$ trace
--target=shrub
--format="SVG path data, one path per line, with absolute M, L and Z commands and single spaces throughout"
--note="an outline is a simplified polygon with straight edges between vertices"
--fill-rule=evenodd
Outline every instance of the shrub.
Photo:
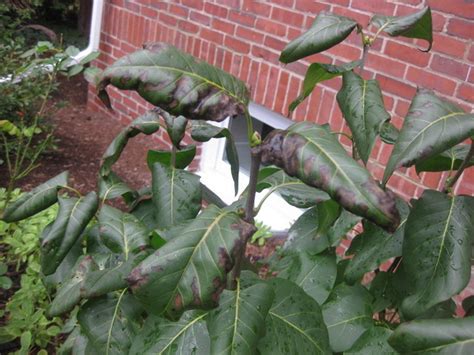
M 77 326 L 67 341 L 63 350 L 80 348 L 88 352 L 111 354 L 122 353 L 280 353 L 317 354 L 322 353 L 473 352 L 474 317 L 455 318 L 452 298 L 469 283 L 471 242 L 474 229 L 474 199 L 470 196 L 455 196 L 451 191 L 463 170 L 472 164 L 473 149 L 460 144 L 474 135 L 474 117 L 428 90 L 418 90 L 401 130 L 390 124 L 377 81 L 364 79 L 360 74 L 371 46 L 381 33 L 425 40 L 431 48 L 432 32 L 430 8 L 404 17 L 374 16 L 370 24 L 379 30 L 371 37 L 354 20 L 328 13 L 320 13 L 310 29 L 287 45 L 279 59 L 286 64 L 327 49 L 343 41 L 354 29 L 362 35 L 363 59 L 340 66 L 313 63 L 307 71 L 302 93 L 291 106 L 292 110 L 309 95 L 318 82 L 342 75 L 343 81 L 337 99 L 352 134 L 352 158 L 328 126 L 299 122 L 285 130 L 275 130 L 263 139 L 254 133 L 248 111 L 249 93 L 243 82 L 166 44 L 153 45 L 122 58 L 104 71 L 97 82 L 99 95 L 108 107 L 107 85 L 137 92 L 157 108 L 135 119 L 115 138 L 105 153 L 99 173 L 99 191 L 82 196 L 58 196 L 58 191 L 69 191 L 66 172 L 46 182 L 7 207 L 2 216 L 5 221 L 21 220 L 57 202 L 60 206 L 56 220 L 44 232 L 41 245 L 43 275 L 53 274 L 65 261 L 94 215 L 98 222 L 85 232 L 85 252 L 77 261 L 70 278 L 61 285 L 47 313 L 55 317 L 79 306 Z M 181 144 L 187 125 L 195 142 L 224 137 L 235 180 L 238 176 L 238 159 L 228 130 L 204 123 L 242 115 L 246 116 L 252 159 L 248 189 L 231 206 L 226 206 L 192 173 L 184 169 L 194 157 L 195 147 Z M 269 261 L 271 271 L 264 280 L 244 267 L 245 246 L 256 230 L 254 200 L 256 191 L 280 192 L 290 205 L 307 209 L 289 230 L 289 237 L 277 256 Z M 139 134 L 151 135 L 162 127 L 166 130 L 173 145 L 171 152 L 155 152 L 147 157 L 152 173 L 151 187 L 132 191 L 112 170 L 128 140 Z M 397 168 L 415 166 L 419 171 L 450 170 L 454 174 L 443 191 L 426 190 L 419 199 L 405 202 L 386 187 L 386 183 Z M 365 167 L 375 142 L 380 137 L 394 145 L 381 185 Z M 362 228 L 343 259 L 334 252 L 348 232 L 361 223 Z M 126 212 L 114 208 L 106 202 L 122 196 L 129 207 Z M 369 284 L 361 282 L 366 273 L 373 276 Z M 472 314 L 471 301 L 465 303 L 467 316 Z M 273 166 L 260 169 L 260 163 Z M 202 209 L 201 198 L 208 204 Z

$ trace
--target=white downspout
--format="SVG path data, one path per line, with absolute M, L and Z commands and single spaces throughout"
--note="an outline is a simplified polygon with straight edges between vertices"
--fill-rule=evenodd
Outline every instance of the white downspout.
M 100 38 L 102 23 L 103 10 L 104 4 L 104 0 L 94 0 L 93 3 L 92 15 L 90 27 L 89 38 L 89 42 L 87 48 L 83 50 L 73 58 L 78 62 L 84 58 L 91 53 L 99 49 Z

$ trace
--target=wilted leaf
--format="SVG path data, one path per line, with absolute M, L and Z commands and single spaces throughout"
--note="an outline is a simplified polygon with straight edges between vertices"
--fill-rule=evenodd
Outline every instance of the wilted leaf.
M 35 188 L 31 191 L 24 194 L 14 202 L 8 205 L 3 213 L 2 218 L 5 222 L 10 223 L 18 221 L 29 217 L 49 207 L 58 201 L 57 192 L 62 186 L 67 186 L 69 172 L 65 171 Z
M 373 271 L 385 261 L 393 257 L 401 256 L 405 225 L 408 215 L 410 211 L 408 206 L 402 199 L 397 199 L 397 204 L 398 210 L 402 218 L 400 225 L 394 233 L 390 234 L 369 222 L 364 223 L 364 232 L 360 234 L 352 240 L 351 245 L 346 254 L 350 255 L 354 254 L 345 271 L 345 279 L 347 283 L 352 284 L 361 279 L 366 272 Z
M 328 300 L 323 306 L 323 316 L 328 330 L 331 349 L 335 352 L 342 352 L 351 348 L 360 336 L 368 329 L 373 326 L 372 313 L 372 298 L 369 292 L 365 288 L 360 285 L 350 286 L 343 284 L 339 284 L 332 292 Z
M 257 192 L 261 192 L 265 189 L 270 189 L 269 192 L 276 192 L 288 203 L 293 206 L 300 208 L 305 208 L 312 207 L 320 202 L 330 199 L 329 195 L 323 191 L 307 185 L 300 180 L 289 176 L 283 171 L 280 169 L 272 167 L 267 167 L 260 170 L 257 186 Z
M 126 213 L 107 205 L 103 205 L 101 209 L 98 217 L 100 228 L 100 237 L 103 243 L 112 251 L 116 253 L 122 253 L 127 261 L 131 253 L 135 253 L 148 245 L 148 238 L 149 234 L 146 228 L 136 217 L 131 214 Z
M 279 270 L 278 263 L 274 271 L 280 271 L 278 277 L 290 280 L 302 288 L 304 291 L 321 305 L 324 303 L 333 288 L 337 273 L 336 258 L 334 254 L 325 253 L 316 255 L 312 255 L 303 251 L 285 256 L 281 261 L 285 266 Z
M 152 181 L 153 201 L 156 213 L 156 222 L 160 228 L 166 228 L 184 221 L 195 217 L 201 209 L 201 204 L 202 196 L 200 187 L 199 176 L 187 171 L 178 169 L 164 165 L 160 163 L 154 163 L 152 170 Z
M 437 97 L 430 91 L 423 89 L 419 89 L 413 100 L 406 118 L 385 170 L 384 175 L 383 182 L 386 183 L 392 174 L 394 170 L 400 167 L 408 167 L 443 152 L 465 140 L 467 138 L 474 136 L 474 115 L 466 113 L 456 105 Z
M 215 206 L 211 205 L 200 214 L 176 237 L 169 241 L 162 247 L 142 262 L 133 270 L 128 279 L 134 293 L 148 311 L 155 314 L 162 314 L 175 315 L 181 313 L 183 309 L 194 307 L 201 307 L 208 308 L 215 305 L 221 293 L 227 282 L 227 273 L 233 268 L 236 253 L 240 252 L 244 241 L 255 231 L 255 227 L 242 221 L 235 212 L 221 210 Z
M 54 222 L 43 233 L 41 241 L 41 264 L 43 275 L 49 275 L 54 273 L 62 261 L 66 256 L 97 211 L 98 205 L 98 198 L 95 192 L 91 192 L 84 197 L 78 198 L 70 198 L 60 197 L 58 214 Z
M 404 323 L 397 327 L 393 334 L 388 340 L 390 345 L 400 353 L 423 353 L 428 354 L 432 353 L 455 354 L 469 354 L 474 352 L 474 317 L 466 317 L 468 318 L 448 319 L 418 320 Z
M 184 312 L 179 321 L 174 322 L 155 316 L 149 316 L 139 334 L 134 339 L 129 354 L 131 355 L 154 354 L 167 354 L 172 355 L 176 354 L 183 355 L 189 354 L 198 355 L 206 355 L 210 354 L 209 336 L 205 321 L 208 312 L 196 310 Z
M 273 354 L 326 354 L 330 352 L 328 336 L 327 330 L 321 313 L 321 309 L 316 301 L 309 296 L 299 287 L 295 284 L 287 280 L 276 278 L 267 282 L 274 288 L 275 296 L 273 304 L 268 314 L 266 322 L 266 336 L 258 343 L 258 349 L 262 355 Z
M 361 64 L 361 60 L 357 60 L 343 65 L 338 66 L 329 64 L 317 63 L 313 63 L 308 67 L 303 83 L 302 91 L 298 97 L 290 104 L 289 109 L 290 113 L 294 111 L 298 105 L 302 103 L 312 92 L 317 84 L 324 81 L 329 80 L 335 77 L 342 75 L 344 72 L 349 71 Z
M 100 169 L 100 176 L 106 176 L 110 174 L 112 165 L 118 160 L 128 142 L 129 139 L 134 137 L 140 133 L 148 135 L 152 134 L 159 130 L 160 126 L 159 121 L 160 117 L 158 113 L 154 111 L 149 111 L 143 115 L 142 115 L 133 121 L 117 135 L 107 149 L 102 158 L 102 165 Z
M 474 235 L 474 198 L 469 196 L 455 196 L 451 197 L 443 193 L 427 189 L 415 204 L 406 222 L 403 246 L 403 270 L 409 276 L 408 283 L 409 296 L 403 300 L 401 308 L 404 316 L 409 319 L 414 318 L 437 303 L 448 299 L 465 288 L 469 281 L 471 273 L 470 257 L 472 236 Z
M 178 169 L 184 169 L 191 163 L 195 156 L 196 152 L 196 145 L 188 145 L 180 150 L 176 151 L 175 160 L 175 167 Z M 162 164 L 167 166 L 171 166 L 172 156 L 172 152 L 163 150 L 149 150 L 147 154 L 147 162 L 148 166 L 152 171 L 153 164 L 158 162 Z
M 239 282 L 235 291 L 225 290 L 220 298 L 218 308 L 210 312 L 208 322 L 208 327 L 211 340 L 211 349 L 210 353 L 256 354 L 257 346 L 258 342 L 265 333 L 265 318 L 266 318 L 274 297 L 272 287 L 263 283 L 258 283 L 243 290 Z
M 350 157 L 334 135 L 330 132 L 329 127 L 303 122 L 292 125 L 287 131 L 274 130 L 267 136 L 262 144 L 262 163 L 280 166 L 289 176 L 295 176 L 307 184 L 322 189 L 344 208 L 353 213 L 364 217 L 390 231 L 394 231 L 397 227 L 400 220 L 393 195 L 381 189 L 377 183 L 366 170 Z
M 244 83 L 222 70 L 207 63 L 198 61 L 192 56 L 164 43 L 156 43 L 119 59 L 105 70 L 101 81 L 98 86 L 99 94 L 103 97 L 106 93 L 105 89 L 110 83 L 120 89 L 135 90 L 146 100 L 152 104 L 158 106 L 174 115 L 181 115 L 189 119 L 221 121 L 244 112 L 249 99 L 249 93 Z M 104 101 L 108 105 L 107 97 Z
M 239 158 L 236 146 L 233 137 L 231 133 L 227 128 L 219 127 L 209 124 L 205 122 L 193 122 L 191 135 L 193 139 L 199 142 L 206 142 L 213 138 L 226 138 L 225 150 L 226 156 L 229 162 L 231 169 L 231 173 L 234 183 L 235 195 L 238 191 L 239 165 Z
M 429 47 L 424 51 L 429 51 L 431 48 L 433 39 L 432 36 L 432 21 L 430 7 L 426 7 L 418 12 L 404 16 L 391 16 L 375 15 L 371 20 L 372 23 L 391 36 L 401 36 L 411 38 L 423 39 L 429 42 Z
M 384 106 L 382 94 L 377 80 L 365 80 L 357 74 L 351 71 L 346 71 L 343 75 L 343 82 L 341 90 L 337 93 L 337 101 L 345 119 L 350 127 L 353 137 L 356 149 L 365 165 L 369 158 L 382 124 L 391 119 Z
M 280 56 L 280 61 L 284 63 L 289 63 L 313 54 L 321 52 L 334 46 L 344 40 L 354 29 L 358 23 L 346 17 L 345 17 L 326 12 L 320 12 L 308 31 L 292 41 L 285 47 Z

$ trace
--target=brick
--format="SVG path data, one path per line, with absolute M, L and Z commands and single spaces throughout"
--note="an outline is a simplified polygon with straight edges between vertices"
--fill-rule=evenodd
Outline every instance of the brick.
M 190 18 L 191 20 L 202 24 L 206 26 L 209 26 L 211 22 L 211 17 L 207 15 L 195 11 L 191 11 L 190 14 Z
M 304 22 L 304 16 L 301 14 L 291 11 L 276 7 L 272 7 L 271 17 L 272 19 L 278 22 L 297 27 L 301 27 Z
M 391 57 L 396 58 L 401 60 L 407 62 L 411 63 L 420 67 L 426 67 L 430 59 L 431 54 L 429 53 L 422 52 L 416 48 L 397 43 L 389 40 L 386 44 L 384 53 Z M 369 52 L 369 57 L 371 54 Z
M 161 21 L 166 24 L 173 26 L 176 26 L 178 22 L 178 19 L 162 12 L 160 12 L 159 17 L 160 21 Z
M 352 0 L 351 5 L 352 8 L 358 9 L 366 11 L 370 13 L 375 13 L 385 15 L 394 15 L 395 5 L 392 3 L 386 2 L 384 1 Z
M 224 7 L 211 3 L 209 3 L 207 2 L 204 7 L 205 8 L 205 12 L 216 17 L 221 18 L 227 18 L 228 13 L 228 9 Z
M 246 54 L 249 53 L 250 49 L 250 44 L 232 37 L 226 36 L 224 42 L 225 46 L 236 51 L 240 53 Z
M 343 16 L 345 16 L 351 18 L 355 20 L 364 27 L 366 27 L 369 22 L 371 16 L 366 13 L 361 12 L 347 7 L 344 7 L 334 6 L 332 11 L 337 14 Z
M 447 95 L 453 95 L 456 85 L 456 84 L 453 80 L 445 78 L 433 73 L 413 67 L 409 67 L 406 78 L 413 83 L 419 86 L 435 90 Z
M 248 80 L 248 78 L 250 70 L 251 61 L 249 57 L 250 56 L 244 56 L 242 62 L 242 64 L 240 70 L 239 75 L 238 75 L 241 80 L 246 83 Z
M 287 43 L 286 41 L 282 41 L 276 38 L 270 36 L 266 36 L 265 38 L 264 45 L 269 47 L 278 51 L 282 51 L 286 45 Z
M 233 55 L 230 51 L 225 51 L 224 62 L 223 69 L 228 72 L 232 71 L 231 70 L 232 61 Z
M 169 8 L 169 12 L 174 15 L 183 18 L 188 18 L 188 16 L 189 10 L 186 8 L 178 5 L 170 4 Z
M 328 11 L 331 7 L 327 4 L 322 4 L 321 2 L 312 0 L 297 0 L 295 4 L 295 9 L 304 12 L 304 13 L 317 14 L 322 11 Z
M 274 108 L 274 111 L 282 114 L 286 114 L 285 101 L 286 91 L 288 87 L 289 79 L 289 73 L 285 71 L 280 71 L 280 76 L 278 82 L 278 86 L 276 90 L 276 96 Z
M 249 13 L 252 13 L 257 15 L 261 17 L 267 17 L 270 15 L 271 9 L 272 8 L 269 4 L 265 3 L 260 0 L 243 0 L 243 10 Z
M 242 11 L 238 11 L 232 10 L 229 14 L 229 20 L 233 22 L 238 23 L 245 26 L 252 27 L 254 26 L 256 19 L 255 15 L 250 14 Z
M 277 36 L 285 36 L 286 34 L 286 26 L 276 22 L 266 19 L 262 18 L 258 18 L 256 22 L 256 28 L 257 28 L 269 34 Z
M 359 59 L 361 56 L 361 49 L 344 43 L 340 43 L 326 52 L 325 53 L 329 55 L 333 55 L 339 57 L 339 58 L 343 58 L 351 61 Z
M 217 44 L 223 44 L 224 36 L 224 35 L 220 33 L 210 29 L 205 28 L 201 28 L 200 33 L 200 37 L 205 40 L 216 43 Z
M 279 68 L 275 67 L 271 67 L 269 75 L 269 78 L 266 89 L 266 93 L 265 97 L 264 102 L 263 102 L 265 106 L 273 110 L 274 110 L 274 104 L 276 96 L 276 91 L 278 83 L 279 75 Z
M 269 65 L 265 64 L 266 63 L 261 63 L 257 81 L 255 101 L 258 103 L 262 104 L 265 96 L 265 91 L 267 87 L 267 82 L 269 74 L 270 69 Z
M 263 47 L 262 47 L 254 45 L 252 47 L 252 55 L 256 57 L 261 58 L 268 62 L 274 63 L 278 63 L 278 61 L 279 55 Z
M 406 65 L 402 63 L 393 60 L 386 57 L 380 56 L 374 53 L 369 53 L 367 60 L 367 66 L 381 72 L 397 77 L 403 77 L 404 73 L 405 73 Z
M 457 36 L 468 39 L 468 40 L 472 39 L 474 32 L 474 22 L 472 21 L 468 21 L 456 18 L 451 18 L 448 24 L 447 31 L 449 34 Z
M 262 33 L 254 31 L 254 30 L 239 26 L 238 26 L 236 30 L 236 37 L 246 39 L 253 42 L 258 44 L 263 43 L 264 37 Z
M 474 83 L 474 71 L 473 67 L 471 67 L 470 72 L 468 79 L 469 82 Z
M 256 100 L 257 90 L 257 86 L 258 82 L 257 80 L 260 70 L 260 63 L 256 61 L 251 62 L 251 67 L 249 73 L 249 78 L 247 82 L 249 86 L 251 94 L 253 100 Z
M 403 117 L 404 117 L 407 115 L 410 105 L 410 103 L 411 102 L 400 99 L 398 99 L 395 106 L 395 112 L 398 116 Z M 401 128 L 401 124 L 397 125 L 398 122 L 399 121 L 394 118 L 392 120 L 394 124 L 397 128 Z
M 464 100 L 474 103 L 474 85 L 471 85 L 463 83 L 464 84 L 461 84 L 458 90 L 458 97 L 459 97 Z
M 377 73 L 376 78 L 379 81 L 382 91 L 386 91 L 398 96 L 411 100 L 414 95 L 416 91 L 415 87 L 406 84 L 399 81 Z
M 201 10 L 203 9 L 204 1 L 200 0 L 180 0 L 181 4 L 182 4 L 187 7 L 195 8 L 199 10 Z M 154 2 L 153 0 L 152 2 Z
M 433 46 L 433 51 L 434 51 L 449 55 L 454 57 L 461 58 L 463 57 L 467 47 L 466 42 L 457 39 L 443 34 L 434 33 Z
M 449 75 L 449 76 L 458 78 L 462 80 L 466 80 L 469 69 L 469 66 L 461 62 L 438 55 L 434 55 L 432 62 L 430 66 L 433 70 Z
M 470 19 L 474 19 L 474 2 L 467 0 L 448 0 L 450 1 L 442 0 L 438 0 L 436 1 L 430 1 L 430 5 L 433 10 L 438 10 L 442 12 L 447 13 L 454 14 L 458 16 L 463 17 Z
M 186 21 L 182 20 L 184 21 L 179 21 L 178 26 L 178 27 L 180 30 L 194 34 L 198 32 L 200 28 L 200 27 L 193 23 L 189 21 Z
M 433 31 L 436 32 L 442 32 L 445 26 L 447 20 L 445 16 L 440 13 L 433 11 L 432 12 L 432 23 Z
M 229 22 L 223 21 L 217 18 L 213 18 L 212 23 L 212 28 L 216 30 L 217 31 L 224 32 L 233 35 L 235 30 L 235 25 Z
M 469 61 L 474 62 L 474 45 L 471 45 L 468 56 L 468 60 L 471 60 Z

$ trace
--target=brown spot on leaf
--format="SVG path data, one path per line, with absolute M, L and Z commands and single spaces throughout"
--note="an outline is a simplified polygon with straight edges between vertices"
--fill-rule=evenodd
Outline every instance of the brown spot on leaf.
M 137 267 L 132 270 L 132 272 L 127 276 L 126 280 L 127 282 L 130 286 L 132 290 L 133 291 L 134 291 L 140 288 L 148 283 L 148 277 L 144 275 L 143 275 L 141 267 Z
M 193 301 L 194 305 L 199 306 L 202 304 L 201 298 L 200 295 L 199 287 L 197 283 L 197 278 L 193 276 L 193 280 L 191 284 L 191 288 L 193 295 Z
M 178 293 L 177 293 L 174 300 L 174 309 L 177 310 L 181 310 L 183 306 L 183 303 L 181 295 Z

